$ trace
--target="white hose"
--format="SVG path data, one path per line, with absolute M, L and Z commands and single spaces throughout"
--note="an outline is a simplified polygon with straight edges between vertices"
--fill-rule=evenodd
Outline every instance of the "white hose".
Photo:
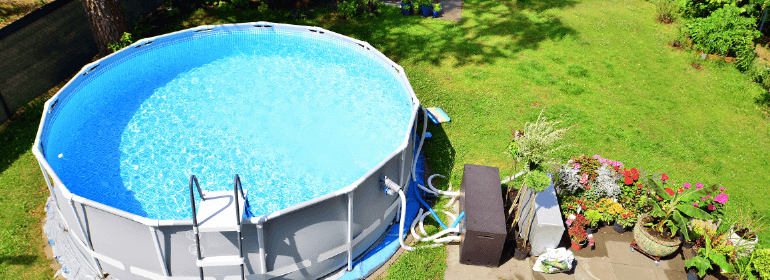
M 410 230 L 414 238 L 419 241 L 432 241 L 439 244 L 428 245 L 415 248 L 405 244 L 403 236 L 406 211 L 406 201 L 405 196 L 399 186 L 386 178 L 385 183 L 388 189 L 388 194 L 392 194 L 397 190 L 401 200 L 401 216 L 399 228 L 399 242 L 402 248 L 408 251 L 412 251 L 421 248 L 430 248 L 440 246 L 444 243 L 460 241 L 460 236 L 454 235 L 441 237 L 448 234 L 457 234 L 460 232 L 459 225 L 444 230 L 429 237 L 424 228 L 424 218 L 430 215 L 430 212 L 424 212 L 422 208 L 419 209 L 419 213 L 410 226 Z M 433 196 L 443 195 L 452 197 L 446 205 L 452 205 L 461 194 L 460 192 L 452 192 L 452 186 L 450 181 L 448 191 L 437 190 L 432 184 L 431 181 L 434 177 L 439 176 L 446 179 L 445 175 L 435 174 L 428 178 L 428 188 L 420 184 L 416 184 L 418 188 Z M 428 117 L 426 108 L 421 107 L 424 117 L 423 128 L 420 140 L 413 162 L 411 176 L 414 182 L 416 182 L 416 168 L 420 153 L 425 140 L 425 136 L 427 131 Z M 443 212 L 452 219 L 451 225 L 458 218 L 448 211 Z M 419 224 L 422 233 L 425 237 L 419 236 L 415 231 L 415 227 Z
M 401 202 L 401 214 L 399 230 L 399 242 L 402 248 L 403 248 L 408 251 L 413 251 L 415 248 L 409 246 L 404 243 L 403 233 L 404 231 L 404 222 L 406 218 L 406 199 L 404 194 L 402 190 L 399 189 L 398 192 Z
M 412 176 L 413 182 L 416 182 L 416 167 L 417 163 L 421 150 L 422 146 L 423 146 L 427 129 L 428 119 L 428 115 L 427 110 L 423 107 L 419 107 L 422 109 L 424 117 L 423 130 L 421 136 L 421 138 L 417 151 L 413 160 L 412 172 Z

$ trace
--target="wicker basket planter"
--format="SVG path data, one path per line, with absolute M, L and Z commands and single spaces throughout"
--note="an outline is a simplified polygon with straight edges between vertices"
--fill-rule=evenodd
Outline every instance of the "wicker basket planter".
M 643 229 L 643 221 L 644 221 L 651 216 L 644 214 L 639 217 L 639 218 L 633 231 L 636 244 L 645 252 L 650 255 L 658 257 L 663 257 L 672 254 L 678 249 L 682 242 L 678 239 L 674 241 L 666 241 L 660 240 L 652 236 Z

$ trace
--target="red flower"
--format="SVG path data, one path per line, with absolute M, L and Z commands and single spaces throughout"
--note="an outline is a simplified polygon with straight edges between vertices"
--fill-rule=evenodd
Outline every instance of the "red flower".
M 627 176 L 623 179 L 626 181 L 624 181 L 626 185 L 630 185 L 634 183 L 634 179 L 633 181 L 632 178 Z
M 683 189 L 681 188 L 679 188 L 678 191 L 679 194 L 683 193 Z
M 588 184 L 586 187 L 586 190 L 590 190 L 591 188 L 590 184 L 589 186 Z
M 632 168 L 631 171 L 632 174 L 634 174 L 638 175 L 639 173 L 637 169 L 636 168 Z
M 574 209 L 574 206 L 570 205 L 569 206 L 570 209 Z
M 624 171 L 623 175 L 624 173 L 624 177 L 625 176 L 627 177 L 632 175 L 631 171 Z
M 639 179 L 639 173 L 634 173 L 632 179 L 635 181 Z
M 708 208 L 710 211 L 714 211 L 715 210 L 715 206 L 713 204 L 709 204 L 708 207 Z
M 665 190 L 669 195 L 674 196 L 674 191 L 672 189 L 668 188 L 665 189 Z
M 638 184 L 638 188 L 641 189 L 643 188 L 643 185 L 642 184 Z
M 669 178 L 669 176 L 665 174 L 662 174 L 661 176 L 661 180 L 663 181 L 667 181 Z

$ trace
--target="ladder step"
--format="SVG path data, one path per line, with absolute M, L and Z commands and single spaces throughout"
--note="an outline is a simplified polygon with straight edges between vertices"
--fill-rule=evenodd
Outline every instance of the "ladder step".
M 200 267 L 227 266 L 234 266 L 244 264 L 244 259 L 239 256 L 213 256 L 211 257 L 205 257 L 201 260 L 197 260 L 197 266 Z
M 231 191 L 212 191 L 204 193 L 205 200 L 201 201 L 197 216 L 200 232 L 218 232 L 239 231 L 238 220 L 236 214 L 234 193 Z M 245 205 L 245 199 L 239 195 L 237 196 L 239 207 L 238 212 L 242 217 Z

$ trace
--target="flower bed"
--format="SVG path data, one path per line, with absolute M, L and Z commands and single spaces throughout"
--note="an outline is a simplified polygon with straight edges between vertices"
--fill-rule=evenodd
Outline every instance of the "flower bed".
M 615 226 L 616 230 L 634 229 L 634 234 L 645 238 L 635 241 L 640 248 L 647 246 L 649 255 L 662 256 L 675 252 L 683 241 L 688 251 L 687 265 L 695 271 L 701 270 L 700 274 L 713 271 L 713 267 L 719 267 L 718 273 L 742 279 L 749 279 L 748 274 L 757 275 L 749 258 L 753 255 L 747 246 L 735 246 L 739 237 L 741 244 L 750 244 L 756 237 L 756 232 L 762 231 L 761 225 L 747 224 L 753 219 L 744 217 L 742 226 L 731 222 L 737 218 L 726 216 L 724 209 L 730 198 L 724 187 L 717 185 L 707 186 L 700 182 L 676 182 L 664 173 L 649 174 L 638 168 L 628 168 L 621 162 L 605 158 L 598 155 L 590 156 L 581 155 L 571 158 L 566 164 L 559 166 L 554 179 L 560 206 L 574 250 L 583 247 L 578 245 L 591 237 L 590 230 L 586 233 L 584 228 L 595 228 L 603 224 Z M 730 223 L 719 224 L 723 220 L 730 220 Z M 736 235 L 739 228 L 741 235 Z M 638 220 L 644 216 L 644 221 Z

